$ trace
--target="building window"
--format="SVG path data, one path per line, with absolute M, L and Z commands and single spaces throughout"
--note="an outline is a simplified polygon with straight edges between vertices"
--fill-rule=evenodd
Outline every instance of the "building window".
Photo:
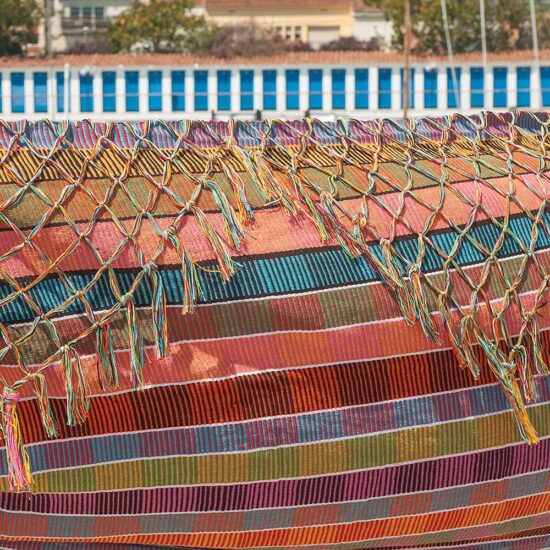
M 424 108 L 429 109 L 436 109 L 438 106 L 438 70 L 428 70 L 424 69 Z
M 289 69 L 285 71 L 286 81 L 286 110 L 295 110 L 299 109 L 299 70 L 293 69 Z
M 172 107 L 172 111 L 185 111 L 185 71 L 172 71 L 171 76 Z
M 332 109 L 346 109 L 346 69 L 332 69 Z
M 542 106 L 546 107 L 550 106 L 550 67 L 541 67 L 541 78 L 542 100 Z
M 162 111 L 162 71 L 148 71 L 148 80 L 149 110 L 153 112 L 158 111 Z
M 44 72 L 33 73 L 34 95 L 34 109 L 36 113 L 44 113 L 48 111 L 48 74 Z
M 517 107 L 530 107 L 531 103 L 531 71 L 530 67 L 517 67 Z
M 297 26 L 299 27 L 295 27 L 295 40 L 297 41 L 301 41 L 302 35 L 302 30 L 301 26 Z
M 241 111 L 253 110 L 254 106 L 254 71 L 250 70 L 240 70 L 240 107 Z
M 309 109 L 314 109 L 319 110 L 323 109 L 323 69 L 309 69 Z
M 494 89 L 493 94 L 493 106 L 498 108 L 499 107 L 507 107 L 507 72 L 508 72 L 506 67 L 495 67 L 493 71 L 493 85 Z
M 65 95 L 66 91 L 65 82 L 65 76 L 63 72 L 56 72 L 56 104 L 57 112 L 63 113 L 65 109 Z
M 414 94 L 415 86 L 415 69 L 411 67 L 409 77 L 409 89 L 408 108 L 414 109 L 415 105 L 415 92 Z M 400 103 L 402 109 L 404 106 L 404 69 L 401 69 L 400 73 L 401 77 L 401 99 Z
M 368 79 L 368 69 L 355 69 L 355 109 L 369 109 Z
M 450 110 L 458 107 L 460 103 L 460 94 L 461 72 L 460 68 L 451 69 L 453 68 L 447 68 L 447 106 Z M 456 83 L 455 80 L 455 75 L 456 77 Z
M 102 86 L 103 112 L 116 112 L 116 71 L 107 71 L 102 73 Z
M 126 106 L 126 112 L 139 112 L 139 71 L 125 71 L 125 84 Z
M 285 27 L 285 39 L 287 40 L 291 40 L 292 38 L 292 34 L 293 28 L 291 27 Z
M 194 103 L 195 111 L 208 111 L 208 71 L 200 70 L 202 71 L 194 71 L 194 85 L 195 99 Z
M 81 73 L 80 76 L 80 111 L 84 113 L 93 112 L 94 108 L 93 81 L 93 74 L 87 73 Z
M 263 110 L 276 110 L 277 106 L 277 74 L 276 70 L 264 70 L 262 75 L 263 79 Z
M 70 9 L 70 18 L 73 19 L 80 19 L 80 7 L 76 6 L 71 6 Z
M 21 113 L 25 112 L 25 106 L 24 77 L 24 73 L 20 72 L 11 73 L 11 109 L 12 113 Z
M 231 111 L 231 71 L 227 70 L 222 70 L 217 72 L 217 105 L 218 111 Z
M 378 71 L 378 109 L 391 109 L 392 97 L 391 83 L 392 77 L 392 69 L 388 68 L 379 68 Z
M 473 108 L 484 108 L 484 69 L 480 67 L 474 67 L 470 69 L 471 86 L 470 84 L 471 91 L 471 95 L 470 106 Z
M 103 6 L 95 6 L 94 9 L 94 16 L 96 20 L 101 20 L 105 18 L 105 11 Z

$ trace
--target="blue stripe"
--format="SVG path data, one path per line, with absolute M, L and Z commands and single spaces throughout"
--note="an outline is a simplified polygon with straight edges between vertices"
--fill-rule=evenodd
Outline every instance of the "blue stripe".
M 200 302 L 205 303 L 275 294 L 298 292 L 333 286 L 363 283 L 381 279 L 364 257 L 352 258 L 340 248 L 315 251 L 298 255 L 275 256 L 264 258 L 240 260 L 238 271 L 227 284 L 222 284 L 219 273 L 199 271 L 203 293 Z M 27 292 L 44 312 L 59 306 L 72 295 L 57 277 L 41 281 Z M 94 310 L 108 309 L 117 303 L 110 287 L 108 277 L 104 274 L 85 296 Z M 0 322 L 9 323 L 21 322 L 35 319 L 35 314 L 20 296 L 14 301 L 0 306 Z M 171 268 L 160 271 L 169 304 L 181 303 L 183 296 L 183 282 L 181 270 Z M 493 247 L 501 231 L 492 224 L 488 223 L 470 228 L 469 235 L 489 249 Z M 468 241 L 464 240 L 455 259 L 461 265 L 485 262 L 485 256 Z M 527 216 L 510 219 L 510 230 L 528 247 L 533 223 Z M 427 246 L 422 268 L 425 273 L 441 270 L 445 261 L 431 246 Z M 417 238 L 395 241 L 395 249 L 411 262 L 416 260 L 418 245 Z M 432 235 L 432 241 L 447 254 L 451 251 L 458 234 L 452 230 Z M 135 306 L 151 305 L 152 291 L 149 280 L 146 276 L 134 295 Z M 501 258 L 522 253 L 521 246 L 508 234 L 496 256 Z M 73 273 L 65 276 L 76 289 L 84 289 L 90 282 L 93 276 L 88 273 Z M 136 276 L 135 271 L 118 271 L 116 275 L 123 294 L 128 291 Z M 550 247 L 550 239 L 546 232 L 539 231 L 536 249 Z M 63 313 L 80 313 L 84 311 L 84 305 L 77 299 Z M 14 291 L 5 282 L 0 287 L 0 300 L 8 296 Z M 379 245 L 372 245 L 371 251 L 382 261 L 383 255 Z M 544 215 L 545 224 L 550 224 L 550 211 Z
M 499 384 L 489 386 L 469 388 L 460 392 L 422 396 L 385 403 L 377 403 L 350 408 L 308 413 L 279 418 L 258 419 L 259 433 L 268 434 L 261 445 L 254 437 L 249 441 L 250 430 L 248 422 L 174 428 L 167 430 L 150 430 L 140 433 L 115 434 L 78 439 L 41 443 L 27 447 L 32 472 L 39 472 L 54 469 L 100 464 L 106 462 L 152 458 L 160 455 L 165 456 L 228 453 L 293 444 L 310 444 L 348 437 L 359 437 L 375 433 L 431 425 L 438 422 L 455 421 L 487 414 L 498 414 L 512 409 Z M 539 404 L 550 401 L 550 375 L 535 380 Z M 0 449 L 0 476 L 8 475 L 4 449 Z M 186 445 L 186 439 L 194 442 L 193 448 Z M 53 446 L 56 451 L 49 455 L 47 451 Z M 297 434 L 289 441 L 288 433 Z

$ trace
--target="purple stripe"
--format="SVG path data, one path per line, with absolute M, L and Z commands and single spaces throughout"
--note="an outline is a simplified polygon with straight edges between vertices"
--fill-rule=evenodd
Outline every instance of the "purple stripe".
M 250 483 L 251 484 L 158 488 L 99 493 L 41 494 L 0 493 L 0 509 L 69 514 L 130 514 L 236 510 L 241 509 L 282 507 L 383 497 L 389 495 L 441 489 L 449 486 L 462 485 L 518 475 L 547 468 L 550 463 L 550 439 L 544 439 L 537 447 L 523 444 L 465 455 L 323 477 Z

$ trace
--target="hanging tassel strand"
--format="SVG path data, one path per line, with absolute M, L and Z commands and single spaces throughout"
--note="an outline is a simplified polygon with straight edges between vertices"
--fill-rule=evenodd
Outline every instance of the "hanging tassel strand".
M 30 491 L 33 482 L 30 470 L 28 455 L 23 445 L 20 425 L 17 412 L 17 402 L 21 395 L 16 391 L 8 387 L 4 387 L 1 395 L 2 401 L 2 428 L 6 446 L 6 450 L 8 469 L 8 481 L 10 490 L 18 492 L 25 491 Z

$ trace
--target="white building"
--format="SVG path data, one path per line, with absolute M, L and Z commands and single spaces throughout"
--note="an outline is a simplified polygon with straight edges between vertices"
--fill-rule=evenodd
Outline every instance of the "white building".
M 299 118 L 305 115 L 322 118 L 348 117 L 363 118 L 403 116 L 403 60 L 401 54 L 380 52 L 298 52 L 276 56 L 230 60 L 182 55 L 101 55 L 57 56 L 53 60 L 9 58 L 0 61 L 0 117 L 9 120 L 28 118 L 76 119 L 85 118 L 108 120 L 122 119 L 175 118 Z M 550 50 L 543 50 L 540 65 L 534 64 L 532 52 L 515 52 L 490 56 L 485 68 L 479 53 L 456 56 L 456 65 L 451 67 L 446 58 L 412 58 L 409 114 L 413 116 L 517 108 L 538 109 L 550 106 Z

